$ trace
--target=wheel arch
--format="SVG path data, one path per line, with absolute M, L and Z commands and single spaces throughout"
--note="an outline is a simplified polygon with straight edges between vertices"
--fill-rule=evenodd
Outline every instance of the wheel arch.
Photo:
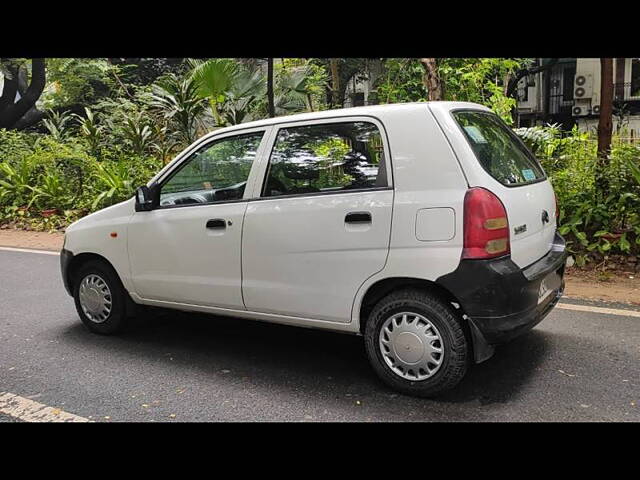
M 112 269 L 120 282 L 122 283 L 122 279 L 113 265 L 107 258 L 99 254 L 91 252 L 84 252 L 77 255 L 74 255 L 70 261 L 66 273 L 66 280 L 72 293 L 74 288 L 77 274 L 81 267 L 90 261 L 98 261 L 105 264 Z
M 479 363 L 493 356 L 493 346 L 489 345 L 470 317 L 467 316 L 461 303 L 453 293 L 441 285 L 431 280 L 411 277 L 389 277 L 377 281 L 368 288 L 361 300 L 359 314 L 359 333 L 364 334 L 369 315 L 376 303 L 391 292 L 406 288 L 415 288 L 430 293 L 451 306 L 456 313 L 462 320 L 463 329 L 469 341 L 474 361 Z
M 128 315 L 134 315 L 136 311 L 137 306 L 131 297 L 125 286 L 119 273 L 112 263 L 104 256 L 94 252 L 84 252 L 77 255 L 74 255 L 67 268 L 65 280 L 73 297 L 73 292 L 74 292 L 76 277 L 81 267 L 91 261 L 97 261 L 105 265 L 112 270 L 120 284 L 121 288 L 125 295 L 125 302 L 126 310 Z

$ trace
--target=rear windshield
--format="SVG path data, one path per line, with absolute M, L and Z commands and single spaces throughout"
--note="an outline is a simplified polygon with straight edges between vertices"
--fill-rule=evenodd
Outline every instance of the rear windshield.
M 546 178 L 544 172 L 535 157 L 512 131 L 494 113 L 475 111 L 454 111 L 453 115 L 466 137 L 482 167 L 494 178 L 506 186 L 517 186 L 536 182 Z

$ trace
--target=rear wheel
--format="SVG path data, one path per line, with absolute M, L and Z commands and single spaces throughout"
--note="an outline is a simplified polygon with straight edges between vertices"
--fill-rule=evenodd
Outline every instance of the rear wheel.
M 433 296 L 419 290 L 407 289 L 394 292 L 379 301 L 371 313 L 365 329 L 365 345 L 370 362 L 378 375 L 386 384 L 397 390 L 411 395 L 424 396 L 432 396 L 456 386 L 465 375 L 469 361 L 470 349 L 462 327 L 461 320 L 452 310 L 448 304 Z
M 74 298 L 77 312 L 83 322 L 92 332 L 102 334 L 113 334 L 122 330 L 126 322 L 126 293 L 117 275 L 110 266 L 98 261 L 91 261 L 80 267 L 74 280 Z

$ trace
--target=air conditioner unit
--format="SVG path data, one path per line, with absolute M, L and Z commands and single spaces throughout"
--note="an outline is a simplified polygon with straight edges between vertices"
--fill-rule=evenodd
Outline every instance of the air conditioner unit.
M 599 115 L 600 111 L 600 105 L 593 105 L 592 108 L 592 114 L 597 115 Z
M 590 74 L 576 74 L 574 82 L 574 97 L 578 99 L 587 99 L 593 97 L 593 76 Z
M 574 117 L 579 116 L 586 116 L 588 113 L 588 109 L 586 105 L 577 105 L 572 108 L 572 114 Z

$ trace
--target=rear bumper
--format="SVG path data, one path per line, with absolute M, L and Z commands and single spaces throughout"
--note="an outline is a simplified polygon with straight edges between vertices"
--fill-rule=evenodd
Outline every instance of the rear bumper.
M 521 269 L 509 257 L 487 260 L 463 260 L 455 271 L 438 279 L 437 282 L 449 290 L 459 301 L 462 308 L 469 318 L 474 336 L 474 343 L 478 342 L 490 346 L 508 341 L 529 330 L 542 320 L 554 307 L 564 291 L 564 271 L 567 254 L 565 240 L 557 232 L 552 247 L 548 254 L 527 268 Z M 539 302 L 542 281 L 548 289 L 548 294 Z

